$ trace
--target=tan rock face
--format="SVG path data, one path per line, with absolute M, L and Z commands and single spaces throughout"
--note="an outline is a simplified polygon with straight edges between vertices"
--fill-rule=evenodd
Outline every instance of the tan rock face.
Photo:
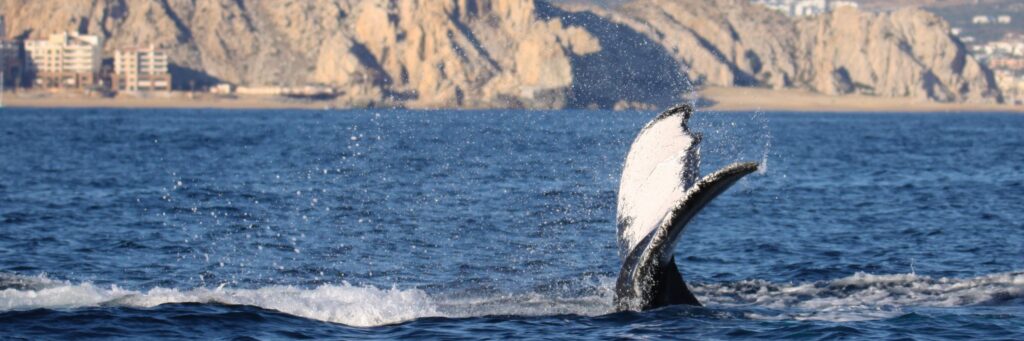
M 799 23 L 807 34 L 802 38 L 811 46 L 812 76 L 809 80 L 814 89 L 829 94 L 846 92 L 849 88 L 857 92 L 893 97 L 910 97 L 943 101 L 983 101 L 998 95 L 977 61 L 967 55 L 963 47 L 948 36 L 949 28 L 945 21 L 931 13 L 913 9 L 907 9 L 875 15 L 848 9 L 842 9 L 816 20 Z
M 948 36 L 948 25 L 935 15 L 915 9 L 875 15 L 846 9 L 814 18 L 795 20 L 743 0 L 637 0 L 613 11 L 600 8 L 557 6 L 538 0 L 291 0 L 271 1 L 203 0 L 0 0 L 9 35 L 36 38 L 67 29 L 105 36 L 107 53 L 116 49 L 153 44 L 168 51 L 179 80 L 192 79 L 207 83 L 226 82 L 251 86 L 321 84 L 336 86 L 344 91 L 340 104 L 385 103 L 415 107 L 597 107 L 666 105 L 688 95 L 695 84 L 808 89 L 830 94 L 859 93 L 949 101 L 993 101 L 1000 96 L 989 71 L 965 53 L 963 46 Z
M 525 86 L 544 88 L 553 88 L 569 86 L 572 80 L 570 63 L 563 50 L 557 49 L 551 49 L 547 47 L 557 44 L 557 38 L 549 35 L 533 35 L 520 42 L 515 57 L 517 68 L 515 72 L 519 79 Z
M 845 8 L 810 19 L 789 19 L 776 12 L 742 0 L 635 0 L 617 12 L 608 14 L 610 19 L 627 25 L 665 46 L 684 67 L 689 77 L 703 84 L 722 86 L 764 86 L 773 88 L 798 87 L 829 94 L 858 93 L 892 97 L 908 97 L 941 101 L 997 101 L 1000 95 L 987 70 L 977 63 L 957 41 L 950 37 L 948 24 L 934 14 L 919 9 L 906 9 L 890 13 L 873 14 Z
M 746 1 L 718 1 L 706 0 L 672 1 L 651 0 L 631 2 L 616 12 L 603 14 L 615 22 L 624 24 L 662 45 L 681 64 L 685 74 L 697 83 L 724 86 L 743 86 L 758 85 L 779 88 L 792 86 L 800 55 L 793 55 L 797 42 L 797 32 L 790 19 L 776 12 L 752 6 Z
M 356 8 L 353 29 L 355 40 L 363 44 L 391 80 L 390 86 L 393 91 L 404 93 L 411 101 L 424 106 L 438 106 L 461 105 L 466 96 L 465 91 L 479 89 L 483 82 L 497 72 L 467 34 L 458 27 L 456 22 L 450 19 L 456 7 L 453 3 L 434 1 L 407 1 L 389 2 L 381 1 L 365 2 Z
M 349 37 L 338 33 L 333 37 L 325 40 L 316 62 L 316 68 L 312 74 L 312 81 L 316 83 L 329 84 L 345 88 L 358 87 L 379 87 L 386 81 L 385 76 L 372 58 L 365 52 Z
M 564 102 L 561 93 L 573 83 L 569 54 L 588 54 L 599 48 L 595 38 L 579 28 L 564 28 L 558 20 L 545 20 L 537 18 L 532 1 L 516 0 L 494 1 L 475 1 L 399 0 L 395 1 L 366 1 L 356 6 L 351 23 L 355 41 L 364 45 L 390 79 L 389 88 L 413 106 L 432 107 L 457 105 L 464 106 L 490 106 L 499 102 L 534 103 L 537 92 L 554 92 L 551 105 Z

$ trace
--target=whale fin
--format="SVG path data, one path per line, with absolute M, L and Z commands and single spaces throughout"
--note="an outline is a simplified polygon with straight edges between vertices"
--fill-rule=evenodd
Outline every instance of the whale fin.
M 660 245 L 650 245 L 647 249 L 658 253 L 661 263 L 666 263 L 672 259 L 676 242 L 690 220 L 712 200 L 729 188 L 744 176 L 758 170 L 758 164 L 753 162 L 740 162 L 731 164 L 715 172 L 704 177 L 686 192 L 682 200 L 678 202 L 673 210 L 666 218 L 663 223 L 654 233 L 665 236 L 661 238 L 654 238 L 652 242 L 660 242 Z
M 704 177 L 687 190 L 671 211 L 663 218 L 661 224 L 642 240 L 624 262 L 617 283 L 616 305 L 622 310 L 645 310 L 673 304 L 701 305 L 688 289 L 679 272 L 674 260 L 674 249 L 681 234 L 691 219 L 712 200 L 744 176 L 757 170 L 757 163 L 747 162 L 735 163 Z

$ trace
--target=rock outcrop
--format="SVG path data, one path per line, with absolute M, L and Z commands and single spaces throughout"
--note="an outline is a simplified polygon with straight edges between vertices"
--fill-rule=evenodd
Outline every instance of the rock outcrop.
M 828 94 L 841 94 L 854 92 L 892 97 L 909 97 L 947 102 L 984 101 L 1000 96 L 989 71 L 982 67 L 957 40 L 950 37 L 948 24 L 934 13 L 908 8 L 888 13 L 872 14 L 848 8 L 841 8 L 828 15 L 797 23 L 801 34 L 801 45 L 811 63 L 806 67 L 802 80 L 809 88 Z
M 910 9 L 878 14 L 846 9 L 812 18 L 792 19 L 744 0 L 636 0 L 614 9 L 551 4 L 540 0 L 297 0 L 268 1 L 222 0 L 0 0 L 0 10 L 11 36 L 34 39 L 65 30 L 103 35 L 106 51 L 153 44 L 168 51 L 178 87 L 226 82 L 250 86 L 324 84 L 344 90 L 338 105 L 396 105 L 414 107 L 639 107 L 672 103 L 701 85 L 802 88 L 829 94 L 858 93 L 942 101 L 996 101 L 1000 97 L 990 72 L 968 55 L 941 18 L 922 10 Z
M 353 38 L 376 64 L 386 78 L 387 89 L 413 106 L 426 107 L 460 106 L 469 107 L 520 105 L 546 107 L 561 107 L 565 105 L 565 92 L 573 84 L 570 57 L 594 52 L 600 48 L 598 42 L 585 31 L 575 27 L 567 27 L 557 20 L 538 19 L 533 1 L 511 0 L 480 1 L 472 0 L 401 0 L 397 1 L 367 1 L 356 5 L 349 23 Z
M 776 88 L 801 88 L 832 95 L 855 93 L 892 97 L 906 97 L 947 102 L 994 102 L 1001 98 L 990 72 L 969 55 L 963 45 L 949 35 L 949 25 L 938 16 L 924 10 L 909 8 L 883 13 L 868 13 L 844 7 L 816 17 L 791 19 L 773 10 L 741 0 L 635 0 L 612 12 L 599 8 L 576 9 L 601 12 L 611 20 L 626 25 L 665 46 L 685 69 L 689 78 L 701 84 L 720 86 L 756 86 Z

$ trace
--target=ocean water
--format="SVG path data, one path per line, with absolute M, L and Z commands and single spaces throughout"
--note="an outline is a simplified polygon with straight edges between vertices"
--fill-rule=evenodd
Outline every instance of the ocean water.
M 673 306 L 646 312 L 615 312 L 612 301 L 619 261 L 615 239 L 615 198 L 624 155 L 637 131 L 656 113 L 587 111 L 227 111 L 205 110 L 3 109 L 0 113 L 0 339 L 159 338 L 217 339 L 358 338 L 550 338 L 829 339 L 843 337 L 866 339 L 1024 339 L 1024 116 L 1004 114 L 871 114 L 697 113 L 691 125 L 704 134 L 702 171 L 706 174 L 732 161 L 758 160 L 763 166 L 713 202 L 692 222 L 675 252 L 681 270 L 704 307 Z

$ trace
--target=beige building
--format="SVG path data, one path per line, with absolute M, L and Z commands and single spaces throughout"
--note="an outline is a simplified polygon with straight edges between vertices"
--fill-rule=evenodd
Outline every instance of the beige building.
M 26 64 L 27 70 L 36 76 L 35 84 L 46 87 L 86 87 L 96 84 L 101 65 L 102 55 L 102 38 L 94 35 L 84 35 L 73 32 L 66 32 L 50 35 L 48 40 L 25 40 Z
M 168 70 L 168 58 L 165 52 L 150 46 L 144 49 L 137 49 L 119 50 L 115 52 L 114 61 L 114 74 L 112 78 L 112 89 L 118 91 L 153 91 L 158 90 L 171 91 L 171 77 Z
M 789 16 L 813 16 L 843 7 L 859 8 L 859 4 L 853 1 L 843 0 L 844 1 L 833 0 L 754 0 L 755 3 L 761 4 L 767 7 L 784 13 Z

